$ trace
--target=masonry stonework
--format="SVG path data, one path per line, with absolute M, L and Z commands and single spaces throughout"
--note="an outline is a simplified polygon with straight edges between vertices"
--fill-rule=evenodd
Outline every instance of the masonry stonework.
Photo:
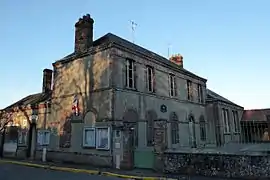
M 164 172 L 172 174 L 179 174 L 200 175 L 214 177 L 232 178 L 255 179 L 257 178 L 262 179 L 270 179 L 270 156 L 246 155 L 240 155 L 218 154 L 196 153 L 178 153 L 166 152 L 165 155 L 164 168 Z

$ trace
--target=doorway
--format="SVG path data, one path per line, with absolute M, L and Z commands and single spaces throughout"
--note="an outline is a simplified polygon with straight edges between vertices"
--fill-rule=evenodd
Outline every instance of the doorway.
M 36 129 L 36 125 L 35 123 L 31 123 L 30 125 L 28 139 L 27 148 L 28 146 L 26 156 L 28 158 L 33 158 L 35 153 L 36 141 L 37 134 Z

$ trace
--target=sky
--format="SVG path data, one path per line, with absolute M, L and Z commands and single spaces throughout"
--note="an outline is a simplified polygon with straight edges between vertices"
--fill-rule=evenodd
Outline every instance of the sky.
M 4 108 L 14 102 L 30 94 L 41 92 L 42 88 L 42 72 L 44 68 L 52 68 L 52 63 L 74 51 L 74 24 L 83 15 L 89 13 L 95 21 L 94 28 L 94 38 L 96 39 L 110 32 L 126 39 L 132 41 L 131 20 L 137 23 L 134 34 L 135 43 L 163 56 L 168 57 L 168 50 L 170 46 L 170 54 L 181 54 L 184 58 L 184 68 L 198 75 L 207 79 L 207 87 L 226 98 L 242 106 L 246 109 L 270 108 L 270 85 L 269 81 L 270 53 L 270 0 L 264 0 L 170 0 L 138 0 L 134 1 L 120 0 L 115 1 L 101 0 L 48 0 L 44 1 L 28 0 L 0 0 L 0 37 L 1 41 L 0 56 L 0 85 L 0 109 Z

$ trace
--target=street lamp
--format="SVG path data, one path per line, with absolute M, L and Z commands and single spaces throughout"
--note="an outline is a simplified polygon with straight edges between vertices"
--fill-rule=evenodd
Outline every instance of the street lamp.
M 31 123 L 37 123 L 38 119 L 38 115 L 31 115 L 30 119 L 31 117 Z

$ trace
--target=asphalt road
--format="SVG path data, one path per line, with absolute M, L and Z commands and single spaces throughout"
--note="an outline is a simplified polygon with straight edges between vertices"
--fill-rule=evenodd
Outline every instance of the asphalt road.
M 64 172 L 51 170 L 47 169 L 37 168 L 28 167 L 24 166 L 0 162 L 0 180 L 53 180 L 104 180 L 121 180 L 121 178 L 109 177 L 102 176 L 92 175 L 81 173 Z M 233 180 L 231 179 L 216 178 L 198 177 L 191 177 L 190 179 L 186 177 L 178 178 L 181 180 Z
M 38 168 L 34 168 L 16 165 L 3 163 L 0 163 L 0 179 L 7 180 L 79 180 L 120 180 L 120 178 L 109 177 L 90 175 L 89 174 L 77 173 L 63 172 L 44 169 Z

